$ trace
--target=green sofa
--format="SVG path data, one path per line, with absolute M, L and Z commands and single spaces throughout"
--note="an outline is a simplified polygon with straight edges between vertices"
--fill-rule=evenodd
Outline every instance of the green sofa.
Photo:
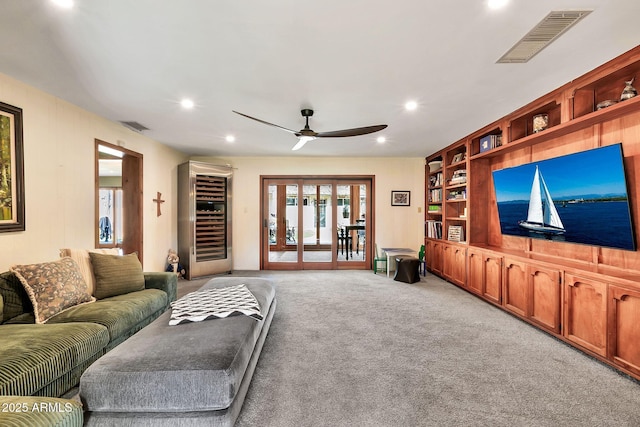
M 176 298 L 177 286 L 177 276 L 172 273 L 144 273 L 144 289 L 99 299 L 94 302 L 76 305 L 53 316 L 44 323 L 35 323 L 32 303 L 21 282 L 13 272 L 0 273 L 0 402 L 11 396 L 34 396 L 63 397 L 78 386 L 81 375 L 87 367 L 108 351 L 128 338 L 161 315 Z

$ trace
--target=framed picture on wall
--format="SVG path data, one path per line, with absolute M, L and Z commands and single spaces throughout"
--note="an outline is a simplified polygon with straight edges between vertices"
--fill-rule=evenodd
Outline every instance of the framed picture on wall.
M 391 205 L 394 206 L 410 206 L 410 191 L 392 191 L 391 194 Z
M 22 120 L 22 109 L 0 102 L 0 232 L 25 231 L 24 183 L 23 135 Z

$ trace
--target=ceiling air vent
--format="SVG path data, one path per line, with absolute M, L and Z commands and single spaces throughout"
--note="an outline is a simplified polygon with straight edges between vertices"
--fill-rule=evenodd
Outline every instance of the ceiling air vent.
M 553 41 L 591 12 L 591 10 L 568 10 L 564 11 L 552 11 L 539 23 L 506 53 L 496 63 L 523 63 L 527 62 L 534 56 Z
M 149 130 L 148 128 L 141 124 L 137 122 L 133 121 L 122 121 L 120 123 L 122 124 L 126 127 L 137 132 L 141 133 L 142 131 Z

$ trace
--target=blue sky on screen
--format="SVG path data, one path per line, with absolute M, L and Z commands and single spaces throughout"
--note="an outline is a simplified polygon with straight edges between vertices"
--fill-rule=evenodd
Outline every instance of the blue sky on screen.
M 516 200 L 529 200 L 536 164 L 540 171 L 554 200 L 579 197 L 588 194 L 606 195 L 611 194 L 627 194 L 622 158 L 621 143 L 608 146 L 510 168 L 493 171 L 494 186 L 496 193 L 497 202 L 502 202 Z

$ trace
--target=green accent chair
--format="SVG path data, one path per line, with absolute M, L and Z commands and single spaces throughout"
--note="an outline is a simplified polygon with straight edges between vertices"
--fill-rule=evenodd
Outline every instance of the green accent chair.
M 387 260 L 386 255 L 383 250 L 382 254 L 378 248 L 377 244 L 375 244 L 375 251 L 373 261 L 373 266 L 374 274 L 377 274 L 378 269 L 379 271 L 378 263 L 380 263 L 384 264 L 384 267 L 386 271 L 387 264 Z

